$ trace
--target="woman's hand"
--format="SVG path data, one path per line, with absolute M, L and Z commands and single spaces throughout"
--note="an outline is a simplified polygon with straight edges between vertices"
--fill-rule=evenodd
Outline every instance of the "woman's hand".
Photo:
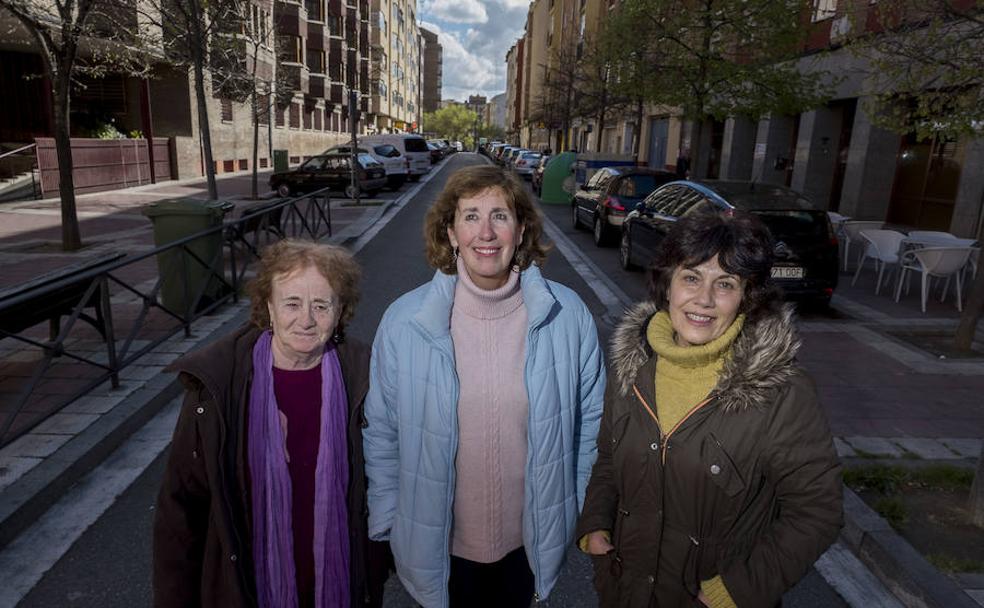
M 705 606 L 710 606 L 710 604 L 708 600 L 706 595 L 704 593 L 701 589 L 698 593 L 697 598 L 699 602 Z
M 597 556 L 604 555 L 615 549 L 609 540 L 609 533 L 604 530 L 598 530 L 587 534 L 586 552 Z

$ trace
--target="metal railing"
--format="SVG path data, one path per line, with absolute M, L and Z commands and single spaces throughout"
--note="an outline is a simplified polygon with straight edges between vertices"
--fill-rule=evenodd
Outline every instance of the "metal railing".
M 11 179 L 23 173 L 29 173 L 31 177 L 31 189 L 32 197 L 36 199 L 41 197 L 36 151 L 36 143 L 32 143 L 16 149 L 0 154 L 0 179 Z
M 120 386 L 120 372 L 182 330 L 190 337 L 193 322 L 230 302 L 238 302 L 247 275 L 265 245 L 289 237 L 319 240 L 332 234 L 329 200 L 327 189 L 246 211 L 240 218 L 172 242 L 148 252 L 97 265 L 48 280 L 36 287 L 0 293 L 0 341 L 11 337 L 40 356 L 28 374 L 18 376 L 23 381 L 16 391 L 0 392 L 0 447 L 5 446 L 40 422 L 108 380 L 115 389 Z M 54 293 L 64 294 L 68 290 L 76 295 L 66 322 L 52 322 L 50 339 L 45 340 L 40 325 L 10 331 L 27 306 L 48 301 Z M 89 319 L 83 309 L 95 307 L 105 330 L 96 332 L 76 322 Z M 75 390 L 53 391 L 68 378 Z M 158 272 L 156 278 L 146 270 L 156 261 Z M 141 270 L 152 278 L 138 281 Z M 18 359 L 24 366 L 24 351 L 18 351 Z M 99 340 L 105 343 L 103 347 L 92 347 Z M 9 386 L 12 378 L 8 375 L 3 383 Z

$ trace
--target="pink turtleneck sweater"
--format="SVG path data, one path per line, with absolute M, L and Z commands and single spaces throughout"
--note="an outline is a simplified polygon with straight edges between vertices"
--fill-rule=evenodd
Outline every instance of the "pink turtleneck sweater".
M 482 290 L 473 283 L 460 260 L 450 324 L 460 388 L 457 410 L 459 435 L 456 462 L 456 478 L 451 553 L 455 556 L 481 563 L 495 562 L 523 544 L 522 531 L 527 443 L 528 399 L 525 382 L 525 346 L 527 334 L 527 312 L 522 299 L 518 273 L 510 272 L 507 284 L 493 291 Z

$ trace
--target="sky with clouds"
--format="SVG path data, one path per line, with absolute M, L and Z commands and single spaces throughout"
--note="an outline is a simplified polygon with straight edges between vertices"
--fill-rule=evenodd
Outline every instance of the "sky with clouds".
M 480 94 L 490 98 L 505 91 L 506 73 L 506 53 L 518 38 L 522 36 L 530 0 L 418 0 L 417 14 L 421 26 L 436 33 L 443 48 L 443 83 L 442 98 L 466 101 L 469 95 Z

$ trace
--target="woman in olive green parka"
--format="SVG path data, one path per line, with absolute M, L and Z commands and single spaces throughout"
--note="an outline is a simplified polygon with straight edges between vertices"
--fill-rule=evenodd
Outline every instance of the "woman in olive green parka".
M 598 453 L 577 532 L 581 549 L 592 555 L 601 607 L 673 608 L 678 606 L 767 607 L 778 605 L 784 592 L 797 583 L 837 536 L 842 523 L 842 497 L 839 461 L 812 382 L 794 362 L 800 343 L 793 328 L 792 307 L 783 304 L 770 280 L 772 244 L 767 229 L 753 217 L 704 215 L 682 219 L 663 242 L 652 276 L 652 299 L 628 311 L 613 337 L 605 409 L 598 438 Z

